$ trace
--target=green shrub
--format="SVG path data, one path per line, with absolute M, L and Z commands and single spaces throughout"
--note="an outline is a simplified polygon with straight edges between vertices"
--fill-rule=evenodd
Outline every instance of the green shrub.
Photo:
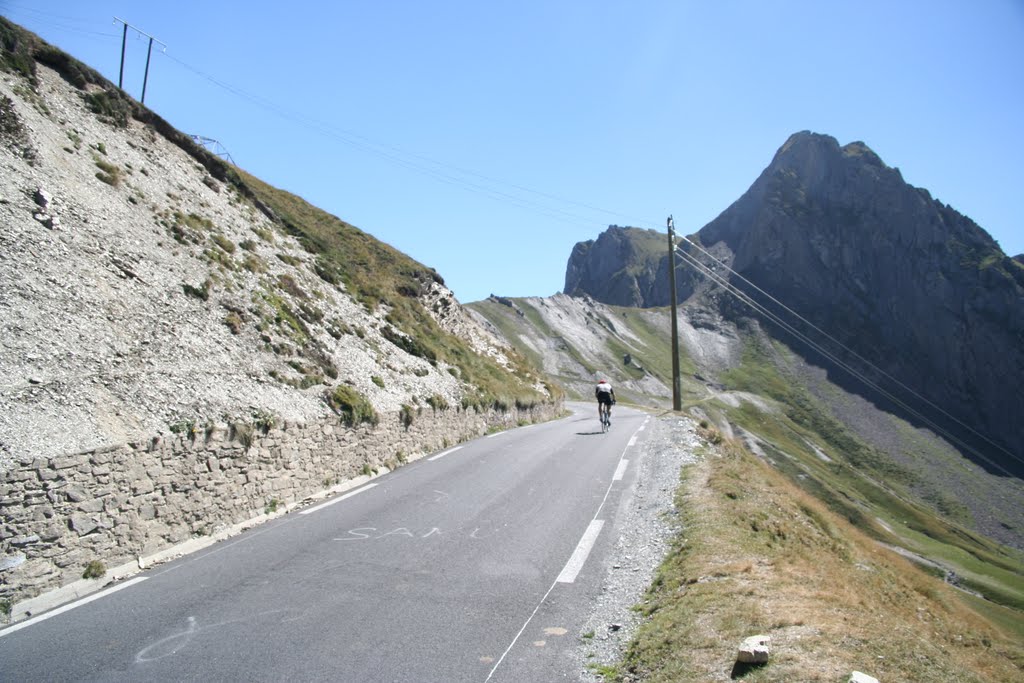
M 241 332 L 243 321 L 240 315 L 236 312 L 233 311 L 228 313 L 224 320 L 224 324 L 228 326 L 233 335 L 237 335 Z
M 371 380 L 374 384 L 383 389 L 385 386 L 384 380 L 378 376 L 371 376 Z
M 211 286 L 211 282 L 208 278 L 200 287 L 196 287 L 187 283 L 182 284 L 184 293 L 188 296 L 204 301 L 208 301 Z
M 437 394 L 434 394 L 426 399 L 427 404 L 430 405 L 435 412 L 439 410 L 443 411 L 448 409 L 449 405 L 445 398 Z
M 188 436 L 193 436 L 197 433 L 197 429 L 195 421 L 191 419 L 183 419 L 169 425 L 169 428 L 172 433 L 181 434 Z
M 237 439 L 247 452 L 253 444 L 255 439 L 254 430 L 251 425 L 240 422 L 236 422 L 231 425 L 233 439 Z
M 265 434 L 275 427 L 278 422 L 277 417 L 272 413 L 266 409 L 258 408 L 252 411 L 253 424 L 258 429 Z
M 106 571 L 107 571 L 105 565 L 101 561 L 93 560 L 87 564 L 81 578 L 88 579 L 98 579 L 105 575 Z
M 91 111 L 96 114 L 100 120 L 119 128 L 126 128 L 131 112 L 131 104 L 117 92 L 104 90 L 99 92 L 86 94 L 84 97 Z
M 224 251 L 230 254 L 236 252 L 236 244 L 222 234 L 214 234 L 212 237 L 213 242 Z
M 364 423 L 375 425 L 379 423 L 379 418 L 371 403 L 354 388 L 342 383 L 326 394 L 326 400 L 329 406 L 338 414 L 345 425 L 352 427 Z
M 408 430 L 414 422 L 414 413 L 415 409 L 405 403 L 401 407 L 399 415 L 400 421 L 404 428 Z
M 243 260 L 242 267 L 249 272 L 258 274 L 266 271 L 267 269 L 266 263 L 259 257 L 251 253 L 247 253 Z
M 101 170 L 96 173 L 96 177 L 103 182 L 113 187 L 120 186 L 122 170 L 118 166 L 105 161 L 101 159 L 95 159 L 95 165 Z

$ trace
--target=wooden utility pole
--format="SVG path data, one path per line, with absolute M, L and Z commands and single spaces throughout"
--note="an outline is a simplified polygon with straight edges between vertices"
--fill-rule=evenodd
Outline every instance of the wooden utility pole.
M 675 272 L 676 260 L 675 256 L 674 227 L 673 217 L 670 215 L 667 220 L 669 248 L 669 277 L 671 292 L 671 343 L 673 386 L 673 410 L 678 412 L 682 410 L 681 397 L 681 383 L 679 363 L 679 353 L 677 307 L 677 298 Z

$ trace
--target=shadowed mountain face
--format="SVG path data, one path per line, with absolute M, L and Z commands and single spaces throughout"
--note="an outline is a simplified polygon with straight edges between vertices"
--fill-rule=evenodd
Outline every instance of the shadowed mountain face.
M 941 427 L 970 446 L 964 452 L 995 473 L 1024 475 L 1024 433 L 1018 421 L 1024 410 L 1024 268 L 1020 257 L 1009 259 L 990 236 L 973 221 L 907 183 L 862 142 L 840 146 L 833 137 L 803 132 L 790 137 L 748 192 L 698 233 L 700 243 L 742 276 L 812 322 L 883 372 L 869 368 L 859 359 L 813 333 L 813 338 L 881 384 L 890 395 L 871 395 L 871 399 L 911 417 L 906 405 Z M 586 293 L 600 301 L 647 306 L 667 304 L 667 255 L 615 264 L 611 247 L 620 255 L 646 252 L 620 244 L 638 231 L 611 228 L 594 242 L 577 244 L 567 268 L 566 293 Z M 681 299 L 694 294 L 700 279 L 690 266 L 680 265 L 677 285 Z M 710 290 L 723 312 L 732 317 L 750 316 L 751 309 Z M 834 380 L 854 388 L 861 384 L 842 371 L 834 371 Z M 732 281 L 762 302 L 765 298 L 734 276 Z M 934 405 L 928 405 L 898 385 L 910 386 Z M 800 349 L 801 344 L 779 330 L 785 340 Z

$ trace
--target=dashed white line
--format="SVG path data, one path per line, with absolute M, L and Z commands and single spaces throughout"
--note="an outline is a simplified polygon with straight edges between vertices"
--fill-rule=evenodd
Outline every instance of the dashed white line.
M 127 588 L 132 585 L 139 583 L 148 579 L 150 577 L 137 577 L 105 590 L 96 593 L 75 602 L 70 603 L 0 631 L 0 637 L 4 636 L 32 625 L 63 613 L 80 606 Z
M 457 446 L 442 452 L 426 459 L 429 461 L 434 461 L 456 451 L 460 450 L 463 446 Z
M 329 506 L 337 503 L 377 486 L 377 483 L 371 483 L 359 489 L 352 491 L 326 502 L 299 512 L 300 515 L 307 515 Z
M 623 477 L 629 461 L 625 459 L 619 461 L 619 463 L 615 472 L 613 476 L 613 481 L 620 481 Z
M 637 442 L 638 435 L 634 434 L 630 439 L 627 445 L 627 447 L 631 447 L 635 445 Z
M 604 520 L 592 520 L 569 560 L 555 582 L 560 583 L 573 583 L 590 553 L 604 524 Z

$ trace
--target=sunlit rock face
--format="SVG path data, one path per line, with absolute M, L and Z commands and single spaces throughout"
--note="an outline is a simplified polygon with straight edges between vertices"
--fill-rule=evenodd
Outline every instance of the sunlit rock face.
M 842 146 L 831 137 L 803 131 L 790 137 L 748 191 L 696 235 L 702 247 L 743 277 L 841 342 L 848 351 L 788 318 L 832 352 L 887 388 L 888 396 L 866 390 L 876 400 L 905 414 L 907 405 L 926 417 L 913 420 L 923 426 L 937 426 L 961 439 L 978 462 L 994 472 L 1024 474 L 1024 432 L 1019 425 L 1024 402 L 1024 263 L 1006 256 L 995 241 L 972 220 L 904 181 L 898 169 L 887 165 L 861 141 Z M 567 266 L 566 292 L 620 305 L 655 306 L 668 304 L 667 246 L 660 252 L 653 248 L 658 233 L 612 227 L 595 241 L 577 244 Z M 754 311 L 685 263 L 677 267 L 680 302 L 693 295 L 718 306 L 729 317 L 751 316 Z M 778 310 L 764 294 L 718 265 L 718 274 Z M 828 361 L 780 328 L 775 330 L 784 340 L 828 365 Z M 833 367 L 834 379 L 852 385 L 861 383 Z M 707 254 L 684 242 L 683 248 L 709 264 Z M 931 406 L 903 389 L 900 382 L 927 399 Z

